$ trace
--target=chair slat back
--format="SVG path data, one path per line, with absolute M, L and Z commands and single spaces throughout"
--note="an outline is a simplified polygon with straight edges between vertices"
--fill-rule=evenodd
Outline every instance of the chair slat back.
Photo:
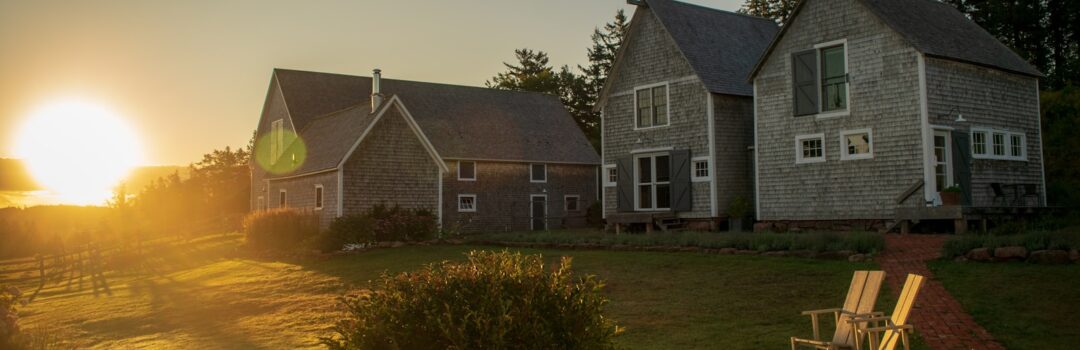
M 909 274 L 907 278 L 891 318 L 892 324 L 899 326 L 906 324 L 915 301 L 922 286 L 924 277 L 916 274 Z M 883 338 L 877 350 L 894 350 L 901 339 L 900 331 L 887 330 L 883 334 Z
M 884 271 L 856 271 L 855 273 L 844 304 L 842 308 L 845 310 L 860 314 L 871 313 L 877 300 L 881 285 L 884 279 Z M 852 324 L 848 321 L 851 317 L 847 315 L 841 315 L 837 324 L 833 339 L 833 344 L 843 344 L 854 347 L 856 334 Z

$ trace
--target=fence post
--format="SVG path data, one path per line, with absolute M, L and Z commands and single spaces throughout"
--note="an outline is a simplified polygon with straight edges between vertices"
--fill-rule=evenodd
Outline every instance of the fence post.
M 44 255 L 38 254 L 37 257 L 39 271 L 39 275 L 40 279 L 39 289 L 43 288 L 46 282 L 45 265 L 45 259 Z

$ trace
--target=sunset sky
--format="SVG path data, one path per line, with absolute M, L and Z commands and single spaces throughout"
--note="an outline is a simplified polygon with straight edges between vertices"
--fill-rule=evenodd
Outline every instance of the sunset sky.
M 0 158 L 14 156 L 13 134 L 32 111 L 53 101 L 74 98 L 106 106 L 129 125 L 143 145 L 142 161 L 147 164 L 188 164 L 213 148 L 245 145 L 259 116 L 271 71 L 274 67 L 366 75 L 375 67 L 383 68 L 385 77 L 479 86 L 502 68 L 502 62 L 512 60 L 512 50 L 523 47 L 547 51 L 555 65 L 584 63 L 592 29 L 610 20 L 618 8 L 633 10 L 622 0 L 467 0 L 447 1 L 391 0 L 339 1 L 142 1 L 0 0 L 0 111 Z M 735 11 L 743 0 L 689 0 L 693 3 Z

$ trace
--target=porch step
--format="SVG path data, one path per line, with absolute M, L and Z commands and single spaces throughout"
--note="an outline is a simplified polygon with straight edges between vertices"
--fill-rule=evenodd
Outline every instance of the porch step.
M 671 232 L 682 231 L 687 229 L 687 222 L 679 218 L 664 218 L 656 220 L 656 225 L 664 232 Z

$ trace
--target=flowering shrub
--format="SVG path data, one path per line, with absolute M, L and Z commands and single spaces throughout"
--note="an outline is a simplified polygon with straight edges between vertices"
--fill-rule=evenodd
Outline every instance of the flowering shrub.
M 537 255 L 523 255 L 519 253 L 474 251 L 467 254 L 467 262 L 446 262 L 430 265 L 418 271 L 394 276 L 385 275 L 377 282 L 378 290 L 342 299 L 347 316 L 336 324 L 334 337 L 321 339 L 330 349 L 613 349 L 613 337 L 622 330 L 601 313 L 607 301 L 600 292 L 603 284 L 590 276 L 576 279 L 571 272 L 571 260 L 564 257 L 559 265 L 550 271 L 545 269 L 543 259 Z

